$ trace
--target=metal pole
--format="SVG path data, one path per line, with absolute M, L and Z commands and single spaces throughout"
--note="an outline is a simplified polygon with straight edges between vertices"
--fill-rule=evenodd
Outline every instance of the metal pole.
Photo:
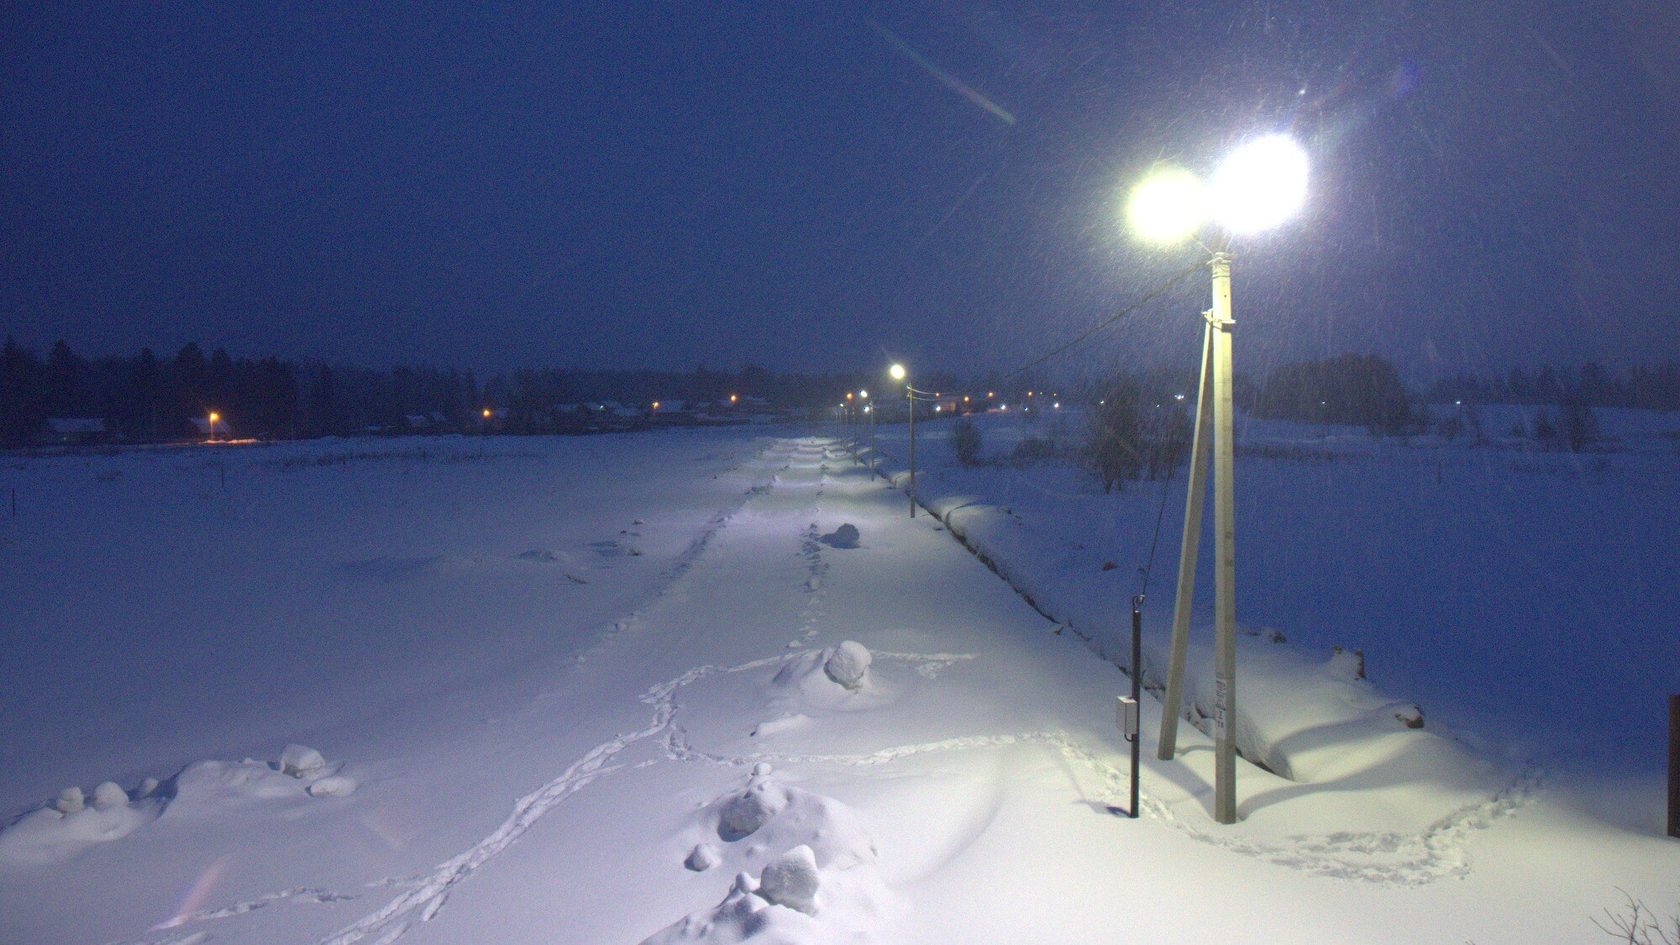
M 1133 597 L 1132 625 L 1131 684 L 1131 698 L 1139 713 L 1141 711 L 1141 608 L 1145 595 L 1139 594 Z M 1129 736 L 1131 743 L 1131 786 L 1129 816 L 1135 819 L 1139 816 L 1140 780 L 1140 733 L 1134 732 Z
M 1232 366 L 1232 327 L 1229 254 L 1217 251 L 1212 258 L 1213 302 L 1212 320 L 1214 363 L 1214 473 L 1216 564 L 1215 577 L 1215 691 L 1214 722 L 1215 754 L 1215 820 L 1223 825 L 1237 822 L 1235 779 L 1235 738 L 1236 720 L 1234 566 L 1234 478 Z
M 871 481 L 873 480 L 877 466 L 877 460 L 875 446 L 875 426 L 876 422 L 875 413 L 872 407 L 868 410 L 869 422 L 869 463 L 871 471 Z
M 907 386 L 907 401 L 909 405 L 909 473 L 908 492 L 911 518 L 915 518 L 916 508 L 916 496 L 915 491 L 916 479 L 914 422 L 915 418 L 915 406 L 914 389 Z
M 1669 696 L 1669 728 L 1668 831 L 1668 836 L 1680 839 L 1680 694 Z
M 1209 323 L 1204 329 L 1202 364 L 1198 382 L 1195 425 L 1189 471 L 1189 480 L 1179 568 L 1166 690 L 1164 695 L 1158 755 L 1161 760 L 1172 760 L 1176 747 L 1176 733 L 1180 717 L 1189 623 L 1192 605 L 1206 488 L 1212 421 L 1210 371 L 1212 364 L 1212 327 Z

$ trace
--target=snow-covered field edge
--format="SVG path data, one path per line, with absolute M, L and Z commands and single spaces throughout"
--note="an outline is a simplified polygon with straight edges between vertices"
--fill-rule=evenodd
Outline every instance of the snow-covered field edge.
M 1345 829 L 1427 830 L 1461 818 L 1469 810 L 1507 810 L 1535 789 L 1541 774 L 1535 763 L 1513 759 L 1429 721 L 1417 703 L 1381 690 L 1364 677 L 1362 654 L 1339 648 L 1318 655 L 1288 643 L 1284 629 L 1238 624 L 1235 732 L 1238 752 L 1247 762 L 1302 786 L 1334 783 L 1344 788 L 1427 783 L 1434 790 L 1410 793 L 1402 809 L 1389 807 L 1381 825 L 1366 821 L 1367 811 L 1349 804 Z M 1102 659 L 1130 675 L 1131 597 L 1139 582 L 1116 582 L 1113 574 L 1081 575 L 1056 570 L 1053 563 L 1064 558 L 1066 536 L 1031 527 L 1012 509 L 973 494 L 942 489 L 937 481 L 918 473 L 915 502 L 1061 632 L 1071 633 Z M 1141 686 L 1159 702 L 1166 686 L 1176 562 L 1157 562 L 1145 608 Z M 1211 734 L 1214 703 L 1212 627 L 1204 620 L 1191 620 L 1181 717 L 1205 735 Z M 895 488 L 909 492 L 910 474 L 881 453 L 876 467 Z M 1155 752 L 1157 732 L 1142 732 L 1147 752 Z M 1183 528 L 1180 521 L 1162 527 Z

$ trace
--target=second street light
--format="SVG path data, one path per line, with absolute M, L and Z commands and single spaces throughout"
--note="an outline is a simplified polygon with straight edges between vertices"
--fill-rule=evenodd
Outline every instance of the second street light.
M 1214 818 L 1225 825 L 1236 822 L 1235 757 L 1236 719 L 1233 444 L 1231 258 L 1227 250 L 1230 236 L 1255 233 L 1281 224 L 1299 210 L 1306 197 L 1308 161 L 1301 147 L 1285 135 L 1268 135 L 1249 140 L 1231 153 L 1206 183 L 1182 168 L 1161 167 L 1134 187 L 1127 205 L 1128 224 L 1138 237 L 1157 243 L 1176 243 L 1195 238 L 1210 221 L 1218 226 L 1209 260 L 1212 282 L 1212 305 L 1206 313 L 1188 491 L 1168 671 L 1158 751 L 1159 758 L 1170 761 L 1175 750 L 1207 473 L 1211 462 L 1214 483 L 1215 600 L 1214 708 L 1215 776 Z
M 908 457 L 909 461 L 909 476 L 907 484 L 907 493 L 909 497 L 910 518 L 915 518 L 916 502 L 915 423 L 916 403 L 919 396 L 925 396 L 925 392 L 916 390 L 909 382 L 907 371 L 901 363 L 893 363 L 889 369 L 889 377 L 904 384 L 908 409 L 909 435 Z

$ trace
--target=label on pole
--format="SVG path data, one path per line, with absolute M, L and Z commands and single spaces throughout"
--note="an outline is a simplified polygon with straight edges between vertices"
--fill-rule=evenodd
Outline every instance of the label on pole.
M 1217 677 L 1215 681 L 1214 731 L 1216 742 L 1227 738 L 1229 721 L 1227 715 L 1229 681 L 1221 677 Z

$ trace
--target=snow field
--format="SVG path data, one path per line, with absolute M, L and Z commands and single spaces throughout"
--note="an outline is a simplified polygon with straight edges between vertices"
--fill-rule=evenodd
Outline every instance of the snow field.
M 1246 738 L 1296 780 L 1240 763 L 1245 821 L 1228 829 L 1208 821 L 1212 752 L 1203 733 L 1185 725 L 1177 761 L 1152 759 L 1159 703 L 1144 700 L 1144 818 L 1132 822 L 1109 813 L 1129 787 L 1111 702 L 1128 681 L 1090 651 L 1109 638 L 1045 620 L 929 517 L 905 518 L 903 496 L 821 441 L 657 436 L 660 451 L 701 456 L 719 478 L 667 476 L 666 459 L 626 439 L 615 461 L 636 476 L 570 476 L 563 463 L 533 462 L 548 488 L 479 523 L 494 502 L 423 528 L 435 541 L 402 544 L 369 522 L 358 547 L 323 556 L 328 562 L 422 559 L 446 562 L 355 581 L 359 594 L 392 587 L 422 603 L 370 626 L 413 620 L 410 661 L 472 652 L 471 666 L 435 686 L 410 666 L 367 680 L 391 708 L 340 699 L 328 675 L 290 674 L 295 697 L 339 712 L 337 722 L 284 729 L 282 737 L 352 759 L 359 788 L 350 796 L 253 798 L 232 791 L 189 818 L 177 801 L 145 828 L 47 867 L 0 870 L 0 932 L 21 941 L 268 942 L 1088 941 L 1123 933 L 1142 941 L 1578 941 L 1595 933 L 1585 917 L 1616 901 L 1615 883 L 1659 903 L 1680 863 L 1670 846 L 1584 817 L 1540 777 L 1441 734 L 1432 712 L 1423 730 L 1405 726 L 1405 702 L 1352 675 L 1347 660 L 1245 637 L 1245 697 L 1265 718 Z M 493 583 L 468 648 L 425 639 L 459 632 L 440 601 L 488 575 L 518 570 L 525 583 Z M 508 630 L 529 607 L 556 638 L 535 649 Z M 638 489 L 601 493 L 601 483 L 634 478 L 669 489 L 655 501 Z M 590 542 L 632 540 L 644 555 L 599 555 Z M 413 502 L 391 520 L 400 531 L 437 512 Z M 258 732 L 224 717 L 221 740 L 248 745 Z M 429 478 L 483 465 L 479 460 L 444 469 L 422 466 L 398 478 Z M 860 531 L 857 548 L 822 541 L 848 522 Z M 261 763 L 251 782 L 303 783 Z M 295 771 L 320 771 L 306 751 L 292 751 Z M 1020 559 L 1021 580 L 1053 584 Z M 213 784 L 240 765 L 199 770 Z M 984 512 L 1024 532 L 1019 516 Z M 390 488 L 389 469 L 365 475 Z

